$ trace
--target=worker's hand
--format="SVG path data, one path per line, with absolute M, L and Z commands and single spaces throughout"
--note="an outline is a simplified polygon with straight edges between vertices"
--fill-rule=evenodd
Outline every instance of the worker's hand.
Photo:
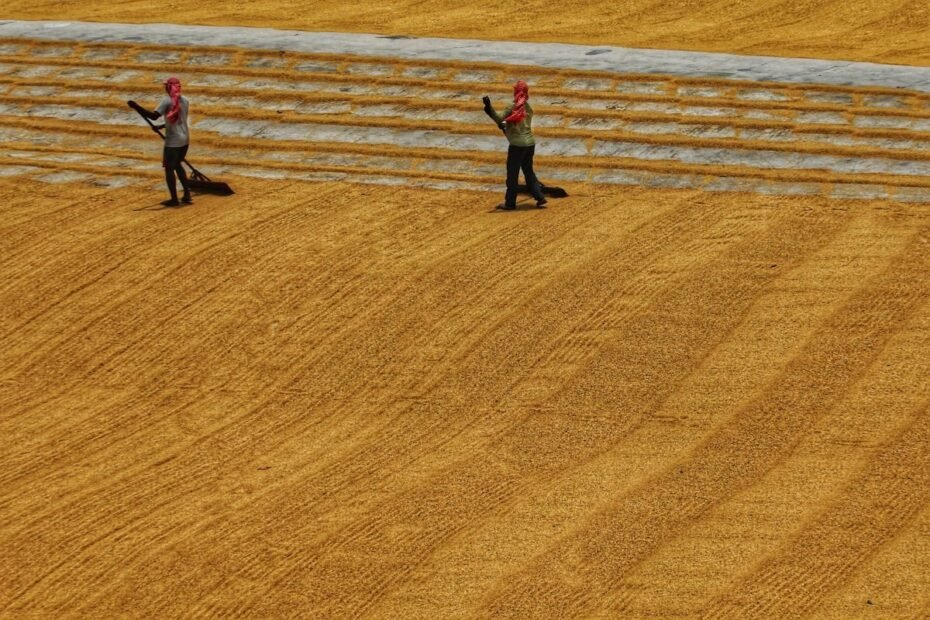
M 486 95 L 482 97 L 482 100 L 485 106 L 490 106 L 490 100 L 489 96 Z

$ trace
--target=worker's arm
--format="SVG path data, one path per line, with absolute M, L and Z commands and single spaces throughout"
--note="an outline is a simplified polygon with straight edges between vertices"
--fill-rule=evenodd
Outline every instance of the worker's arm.
M 493 120 L 494 120 L 498 127 L 503 130 L 505 129 L 504 119 L 505 118 L 497 114 L 490 102 L 490 98 L 487 96 L 483 96 L 484 109 L 485 113 Z
M 151 120 L 156 120 L 161 117 L 161 113 L 157 110 L 151 111 L 146 109 L 131 99 L 129 102 L 128 100 L 128 105 L 135 110 L 140 114 Z

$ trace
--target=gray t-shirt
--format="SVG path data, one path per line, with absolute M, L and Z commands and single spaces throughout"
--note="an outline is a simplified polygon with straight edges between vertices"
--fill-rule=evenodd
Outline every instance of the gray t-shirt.
M 165 96 L 159 105 L 156 110 L 164 119 L 165 123 L 166 135 L 165 146 L 170 147 L 182 147 L 189 144 L 189 137 L 188 116 L 189 102 L 183 95 L 180 98 L 180 111 L 177 122 L 172 123 L 167 118 L 167 114 L 172 104 L 170 96 Z

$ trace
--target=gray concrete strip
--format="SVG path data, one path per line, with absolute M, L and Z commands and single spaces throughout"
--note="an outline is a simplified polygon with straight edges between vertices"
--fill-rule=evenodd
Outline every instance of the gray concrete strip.
M 930 68 L 845 61 L 783 58 L 712 53 L 638 49 L 553 43 L 535 43 L 433 38 L 396 38 L 382 35 L 294 31 L 260 28 L 195 26 L 164 24 L 114 24 L 104 23 L 0 20 L 0 38 L 95 43 L 111 43 L 160 45 L 166 48 L 225 46 L 249 49 L 368 56 L 383 56 L 412 60 L 483 62 L 609 72 L 621 74 L 638 73 L 792 83 L 891 87 L 930 92 Z
M 21 176 L 30 174 L 43 170 L 40 168 L 28 166 L 10 165 L 0 162 L 0 178 L 5 177 L 10 177 Z
M 742 148 L 736 143 L 728 148 L 713 146 L 644 143 L 604 137 L 595 139 L 590 145 L 583 138 L 550 138 L 541 140 L 537 150 L 540 154 L 572 157 L 589 155 L 598 158 L 624 158 L 692 164 L 739 165 L 763 169 L 827 170 L 835 173 L 856 174 L 885 174 L 930 177 L 930 162 L 868 156 L 860 157 Z M 258 143 L 265 140 L 303 142 L 358 143 L 468 151 L 495 152 L 501 150 L 504 143 L 502 136 L 462 134 L 430 129 L 358 126 L 347 124 L 304 122 L 280 122 L 268 120 L 245 120 L 232 117 L 213 117 L 194 122 L 193 128 L 222 136 L 253 139 Z M 84 123 L 88 122 L 111 125 L 138 126 L 138 120 L 125 113 L 108 108 L 36 104 L 27 106 L 13 105 L 4 106 L 3 112 L 20 116 L 42 117 Z
M 911 203 L 930 204 L 930 188 L 890 187 L 868 184 L 838 184 L 828 188 L 816 183 L 790 183 L 757 179 L 722 177 L 708 178 L 702 175 L 652 172 L 617 168 L 590 174 L 578 171 L 547 170 L 542 174 L 545 180 L 551 182 L 591 182 L 604 185 L 641 186 L 657 188 L 725 192 L 750 192 L 781 196 L 824 195 L 843 200 L 894 200 Z M 391 185 L 491 192 L 502 192 L 501 185 L 476 182 L 409 177 L 400 169 L 395 176 L 373 171 L 368 173 L 325 171 L 292 170 L 264 167 L 258 162 L 256 167 L 231 164 L 210 168 L 213 175 L 235 175 L 268 179 L 300 179 L 310 181 L 342 181 L 365 184 Z M 0 177 L 28 176 L 35 180 L 50 183 L 67 183 L 82 182 L 104 187 L 121 187 L 146 183 L 145 179 L 122 175 L 117 171 L 101 171 L 97 174 L 70 168 L 67 161 L 63 161 L 60 169 L 17 165 L 0 162 Z M 9 154 L 15 159 L 38 161 L 60 161 L 43 153 L 13 151 Z M 144 162 L 135 162 L 131 168 L 142 170 L 152 167 Z M 73 159 L 83 165 L 94 164 L 91 160 Z M 160 191 L 163 185 L 159 183 L 152 186 L 153 190 Z

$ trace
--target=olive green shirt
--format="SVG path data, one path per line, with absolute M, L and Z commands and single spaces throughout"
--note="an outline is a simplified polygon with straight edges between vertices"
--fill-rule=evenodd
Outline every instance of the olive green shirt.
M 524 147 L 535 145 L 535 140 L 532 131 L 532 123 L 533 111 L 531 106 L 528 101 L 525 105 L 526 116 L 521 122 L 513 124 L 507 123 L 505 129 L 506 137 L 511 145 Z M 505 109 L 503 115 L 498 115 L 496 111 L 492 110 L 495 119 L 499 124 L 503 122 L 506 117 L 510 115 L 514 106 L 512 105 Z

